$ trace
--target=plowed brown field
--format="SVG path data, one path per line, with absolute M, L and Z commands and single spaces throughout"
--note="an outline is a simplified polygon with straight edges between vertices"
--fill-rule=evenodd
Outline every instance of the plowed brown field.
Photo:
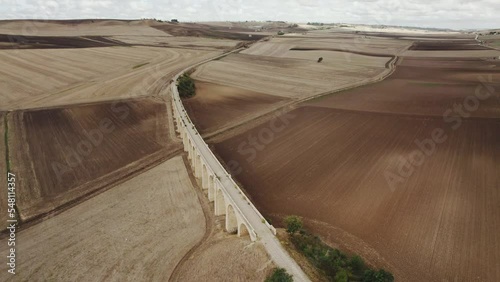
M 201 81 L 196 81 L 196 95 L 192 98 L 184 100 L 183 102 L 190 117 L 197 126 L 197 129 L 202 133 L 210 132 L 229 124 L 237 119 L 241 119 L 253 114 L 254 115 L 269 109 L 278 104 L 289 101 L 289 99 L 269 95 L 238 88 L 210 83 Z
M 156 162 L 163 160 L 180 146 L 169 141 L 167 120 L 165 104 L 145 99 L 106 103 L 41 110 L 11 112 L 9 116 L 9 147 L 13 170 L 23 176 L 18 181 L 19 188 L 17 196 L 19 210 L 24 220 L 32 218 L 75 200 L 132 174 Z
M 487 117 L 500 118 L 500 61 L 488 59 L 460 58 L 431 58 L 405 57 L 400 59 L 394 74 L 382 82 L 357 88 L 324 98 L 315 105 L 350 110 L 426 116 L 441 116 L 449 109 L 454 109 L 454 104 L 463 104 L 465 98 L 476 93 L 477 87 L 482 87 L 478 94 L 486 94 L 487 88 L 492 95 L 485 103 L 481 103 L 477 109 L 468 113 L 474 117 Z M 468 101 L 473 106 L 474 102 Z
M 399 281 L 496 281 L 500 279 L 500 243 L 497 238 L 500 233 L 500 161 L 500 107 L 498 61 L 472 58 L 411 58 L 401 59 L 395 73 L 383 82 L 343 92 L 307 103 L 287 114 L 285 126 L 276 131 L 266 123 L 213 145 L 220 157 L 226 162 L 258 207 L 279 224 L 283 215 L 296 214 L 304 217 L 307 225 L 333 245 L 360 254 L 371 263 L 390 269 Z M 478 88 L 483 98 L 475 107 Z M 460 105 L 464 115 L 457 110 Z
M 415 42 L 409 50 L 421 50 L 425 51 L 436 50 L 489 50 L 491 49 L 480 45 L 474 40 L 459 40 L 457 41 L 447 40 L 445 41 L 425 41 Z

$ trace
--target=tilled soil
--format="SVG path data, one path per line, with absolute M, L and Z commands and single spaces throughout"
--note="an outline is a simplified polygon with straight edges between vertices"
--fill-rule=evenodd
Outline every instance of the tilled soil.
M 196 81 L 196 94 L 194 97 L 184 100 L 183 103 L 190 117 L 196 125 L 201 134 L 213 131 L 231 123 L 239 118 L 264 111 L 279 103 L 288 101 L 288 99 L 269 95 L 234 87 L 200 81 Z
M 277 118 L 282 126 L 276 128 L 269 121 L 213 145 L 217 153 L 244 187 L 258 208 L 267 216 L 272 217 L 278 226 L 284 216 L 294 214 L 304 217 L 307 226 L 331 244 L 347 251 L 360 254 L 372 265 L 389 269 L 400 281 L 497 281 L 500 277 L 500 245 L 497 239 L 500 228 L 500 195 L 499 191 L 500 183 L 500 129 L 498 61 L 487 58 L 439 58 L 420 56 L 401 59 L 395 73 L 382 82 L 346 91 L 305 103 L 296 109 Z
M 17 197 L 19 209 L 23 220 L 29 220 L 69 203 L 79 198 L 166 158 L 170 154 L 181 146 L 169 141 L 167 113 L 164 103 L 142 99 L 111 102 L 51 109 L 13 112 L 9 115 L 9 146 L 13 170 L 19 174 Z

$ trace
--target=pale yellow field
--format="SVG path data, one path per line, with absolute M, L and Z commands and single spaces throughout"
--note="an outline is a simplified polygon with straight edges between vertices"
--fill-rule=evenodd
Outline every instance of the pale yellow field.
M 366 38 L 362 36 L 343 34 L 322 34 L 330 37 L 275 37 L 268 41 L 260 42 L 253 45 L 239 54 L 229 56 L 218 61 L 213 61 L 198 68 L 194 75 L 199 80 L 246 89 L 258 92 L 290 98 L 300 98 L 312 96 L 321 93 L 368 82 L 388 72 L 385 64 L 392 58 L 389 56 L 397 54 L 408 47 L 411 43 L 382 38 Z M 320 50 L 290 50 L 294 48 L 322 49 Z M 320 57 L 324 58 L 321 64 L 317 62 Z M 356 54 L 355 52 L 365 53 L 367 54 Z M 369 56 L 374 53 L 379 56 Z
M 233 235 L 225 235 L 221 231 L 216 237 L 212 238 L 201 247 L 183 263 L 179 270 L 176 281 L 184 281 L 188 282 L 195 281 L 264 281 L 269 273 L 275 265 L 269 257 L 261 243 L 253 242 L 236 237 Z
M 195 48 L 199 50 L 203 50 L 206 49 L 210 50 L 215 49 L 228 49 L 234 47 L 241 41 L 225 39 L 205 38 L 201 37 L 161 36 L 136 36 L 120 35 L 118 36 L 112 36 L 111 38 L 130 44 L 142 44 L 160 46 L 176 47 L 191 48 Z
M 100 21 L 76 24 L 63 23 L 50 21 L 19 21 L 13 22 L 9 21 L 5 22 L 0 22 L 0 34 L 8 34 L 28 36 L 91 36 L 95 35 L 102 36 L 123 35 L 132 36 L 170 36 L 170 35 L 154 28 L 150 27 L 148 21 L 121 21 L 108 20 L 104 21 Z
M 183 160 L 178 156 L 156 167 L 151 170 L 62 213 L 17 233 L 17 273 L 15 277 L 7 273 L 7 267 L 5 263 L 0 264 L 0 281 L 87 281 L 95 279 L 109 281 L 167 281 L 176 265 L 189 250 L 202 239 L 205 233 L 205 217 L 196 193 L 187 173 Z M 3 238 L 0 242 L 0 254 L 6 254 L 7 242 Z
M 289 98 L 296 98 L 307 97 L 324 92 L 342 88 L 357 83 L 367 82 L 387 71 L 384 64 L 391 58 L 387 57 L 375 57 L 329 51 L 289 51 L 285 53 L 291 58 L 239 54 L 231 55 L 220 60 L 208 63 L 198 68 L 194 75 L 196 79 L 219 84 L 232 86 L 268 94 Z M 323 63 L 316 63 L 319 56 L 324 56 Z
M 169 80 L 171 76 L 185 67 L 199 61 L 216 55 L 221 51 L 209 51 L 186 49 L 143 47 L 107 47 L 103 48 L 27 50 L 0 50 L 0 94 L 3 98 L 0 103 L 0 109 L 21 109 L 100 101 L 149 95 L 154 95 L 155 82 L 160 79 Z
M 308 32 L 307 37 L 303 36 L 299 37 L 275 37 L 271 40 L 267 42 L 262 42 L 255 44 L 249 49 L 244 51 L 245 54 L 283 57 L 287 57 L 286 52 L 292 48 L 330 49 L 336 49 L 345 50 L 351 52 L 363 52 L 377 54 L 395 55 L 403 51 L 411 45 L 411 41 L 394 40 L 389 38 L 373 37 L 348 34 L 321 34 L 326 37 L 311 36 Z
M 6 187 L 7 179 L 6 180 L 7 167 L 5 155 L 6 153 L 4 134 L 5 134 L 5 124 L 4 120 L 6 115 L 5 112 L 0 112 L 0 137 L 2 138 L 0 141 L 0 179 L 0 183 Z M 8 226 L 7 221 L 7 192 L 2 192 L 0 195 L 0 230 L 4 230 Z
M 269 42 L 262 42 L 256 43 L 249 48 L 240 53 L 251 55 L 271 56 L 276 57 L 286 57 L 286 53 L 292 48 L 297 46 L 292 42 L 275 42 L 278 40 L 272 40 Z

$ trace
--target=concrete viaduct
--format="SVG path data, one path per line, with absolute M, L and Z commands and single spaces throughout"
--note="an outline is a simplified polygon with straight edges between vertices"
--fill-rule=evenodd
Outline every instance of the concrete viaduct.
M 210 202 L 214 202 L 215 216 L 226 215 L 225 220 L 225 230 L 230 233 L 236 233 L 238 236 L 249 235 L 252 241 L 257 241 L 257 233 L 250 222 L 239 208 L 237 203 L 233 200 L 235 192 L 240 199 L 245 201 L 245 205 L 251 207 L 260 219 L 261 223 L 266 225 L 273 234 L 276 234 L 276 230 L 264 218 L 247 198 L 217 159 L 199 134 L 187 115 L 178 95 L 174 96 L 178 96 L 173 99 L 174 116 L 176 123 L 176 130 L 181 136 L 182 141 L 194 174 L 197 179 L 201 180 L 202 189 L 208 190 L 208 197 Z M 174 91 L 177 92 L 175 84 L 173 84 Z M 203 153 L 199 148 L 205 149 Z
M 276 237 L 276 229 L 266 221 L 262 215 L 246 196 L 215 156 L 205 142 L 188 116 L 179 96 L 176 81 L 181 74 L 196 66 L 214 59 L 212 58 L 185 69 L 174 77 L 171 84 L 173 113 L 177 131 L 180 135 L 195 177 L 201 180 L 202 188 L 208 190 L 208 198 L 214 205 L 215 215 L 225 215 L 225 230 L 230 233 L 235 233 L 239 236 L 249 235 L 251 240 L 261 242 L 270 256 L 277 266 L 284 268 L 293 275 L 294 281 L 310 281 L 296 262 L 292 259 Z
M 224 187 L 220 181 L 220 177 L 207 164 L 207 160 L 200 154 L 198 152 L 192 140 L 184 127 L 181 127 L 179 134 L 184 135 L 182 138 L 184 146 L 184 150 L 188 153 L 188 158 L 192 167 L 195 177 L 201 180 L 202 189 L 208 190 L 208 198 L 210 202 L 214 202 L 215 216 L 226 215 L 225 226 L 226 231 L 230 233 L 235 233 L 239 236 L 245 235 L 249 235 L 252 241 L 257 241 L 257 235 L 249 222 L 237 207 L 229 194 L 225 191 Z

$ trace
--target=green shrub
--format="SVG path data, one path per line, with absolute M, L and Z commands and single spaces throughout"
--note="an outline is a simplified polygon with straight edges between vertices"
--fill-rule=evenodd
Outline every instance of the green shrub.
M 362 274 L 362 272 L 365 268 L 365 264 L 362 258 L 357 255 L 354 256 L 349 259 L 349 265 L 353 271 L 353 272 L 358 274 Z
M 329 281 L 349 281 L 350 278 L 354 281 L 373 282 L 392 282 L 394 278 L 391 273 L 387 272 L 383 269 L 377 270 L 370 269 L 364 262 L 362 258 L 356 255 L 351 257 L 343 253 L 339 250 L 333 248 L 322 242 L 320 238 L 310 233 L 303 229 L 298 232 L 290 232 L 290 240 L 297 250 L 309 260 L 311 264 L 323 272 Z M 287 217 L 290 223 L 294 223 L 297 217 Z
M 282 31 L 278 31 L 277 35 L 278 34 L 279 35 L 283 35 L 286 34 Z
M 335 275 L 334 280 L 336 282 L 348 282 L 348 272 L 347 274 L 346 270 L 341 270 Z
M 292 234 L 302 229 L 303 225 L 301 218 L 300 218 L 296 216 L 287 216 L 284 221 L 288 233 L 291 234 Z
M 373 270 L 369 269 L 371 270 L 366 270 L 363 277 L 363 282 L 393 282 L 394 278 L 392 274 L 388 272 L 383 269 L 379 269 L 378 271 Z
M 269 277 L 266 278 L 265 282 L 292 282 L 293 280 L 292 275 L 288 274 L 285 269 L 281 268 L 275 268 Z
M 186 73 L 181 76 L 178 79 L 177 83 L 179 94 L 181 98 L 187 98 L 191 97 L 195 95 L 196 88 L 194 80 L 191 78 L 189 74 Z

